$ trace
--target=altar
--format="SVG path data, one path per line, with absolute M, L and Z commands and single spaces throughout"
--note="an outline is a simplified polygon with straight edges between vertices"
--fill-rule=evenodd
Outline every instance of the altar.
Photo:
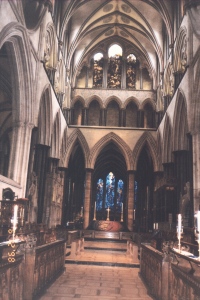
M 92 229 L 98 231 L 116 232 L 127 231 L 126 229 L 125 231 L 124 225 L 123 223 L 118 221 L 102 220 L 96 220 L 92 222 Z

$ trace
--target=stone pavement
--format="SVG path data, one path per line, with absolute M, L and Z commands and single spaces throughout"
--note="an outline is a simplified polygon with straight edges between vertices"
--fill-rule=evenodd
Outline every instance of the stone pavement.
M 137 268 L 112 267 L 108 266 L 84 265 L 76 264 L 66 264 L 66 272 L 60 276 L 41 298 L 41 300 L 69 300 L 74 299 L 97 300 L 114 300 L 118 299 L 123 300 L 148 300 L 152 299 L 147 293 L 147 289 L 140 278 L 138 273 L 139 269 Z
M 82 252 L 75 257 L 66 256 L 66 271 L 49 287 L 44 295 L 39 299 L 44 300 L 69 300 L 74 299 L 97 300 L 148 300 L 152 299 L 147 290 L 139 275 L 139 263 L 132 260 L 126 253 L 126 242 L 122 243 L 111 242 L 104 242 L 95 240 L 97 241 L 85 241 L 85 247 L 84 252 Z M 66 252 L 69 254 L 68 249 Z

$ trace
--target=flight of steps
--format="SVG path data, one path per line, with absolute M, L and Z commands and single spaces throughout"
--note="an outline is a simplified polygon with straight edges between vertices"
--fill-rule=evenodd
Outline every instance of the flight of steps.
M 76 241 L 67 247 L 65 264 L 66 263 L 85 264 L 100 265 L 107 266 L 130 267 L 139 268 L 139 263 L 137 253 L 134 257 L 128 254 L 127 247 L 127 239 L 122 240 L 111 238 L 94 238 L 84 237 L 84 247 L 81 248 L 80 244 L 74 244 L 78 242 Z M 77 248 L 77 253 L 74 253 L 74 248 L 78 247 Z M 135 251 L 137 251 L 137 247 L 135 247 Z

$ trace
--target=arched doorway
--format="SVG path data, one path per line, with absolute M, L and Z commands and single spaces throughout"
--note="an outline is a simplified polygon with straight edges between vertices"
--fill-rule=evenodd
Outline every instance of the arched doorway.
M 106 220 L 108 216 L 108 208 L 109 210 L 109 220 L 114 221 L 121 221 L 121 215 L 125 210 L 126 189 L 127 173 L 127 169 L 125 160 L 122 154 L 116 144 L 111 141 L 100 153 L 97 158 L 95 165 L 92 182 L 92 204 L 91 219 L 93 219 L 95 210 L 96 208 L 96 220 Z
M 135 179 L 135 199 L 134 203 L 135 215 L 135 219 L 136 231 L 140 232 L 147 232 L 152 229 L 153 221 L 153 192 L 154 184 L 153 163 L 148 148 L 145 146 L 142 150 L 139 157 L 138 161 L 136 174 Z
M 64 194 L 63 209 L 62 224 L 65 225 L 69 223 L 73 223 L 75 227 L 79 227 L 82 228 L 82 224 L 81 224 L 83 216 L 84 197 L 85 181 L 85 164 L 84 155 L 81 147 L 78 141 L 74 145 L 70 158 L 69 163 L 68 172 L 66 172 L 65 181 Z

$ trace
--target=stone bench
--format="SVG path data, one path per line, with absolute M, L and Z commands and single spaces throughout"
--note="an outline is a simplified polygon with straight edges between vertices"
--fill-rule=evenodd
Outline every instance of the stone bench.
M 137 244 L 130 240 L 127 240 L 127 253 L 126 251 L 127 256 L 128 256 L 132 259 L 134 263 L 139 263 L 138 254 L 138 248 Z
M 84 251 L 84 238 L 82 237 L 77 239 L 76 239 L 72 241 L 71 246 L 71 252 L 70 257 L 73 258 L 74 258 L 82 252 Z

